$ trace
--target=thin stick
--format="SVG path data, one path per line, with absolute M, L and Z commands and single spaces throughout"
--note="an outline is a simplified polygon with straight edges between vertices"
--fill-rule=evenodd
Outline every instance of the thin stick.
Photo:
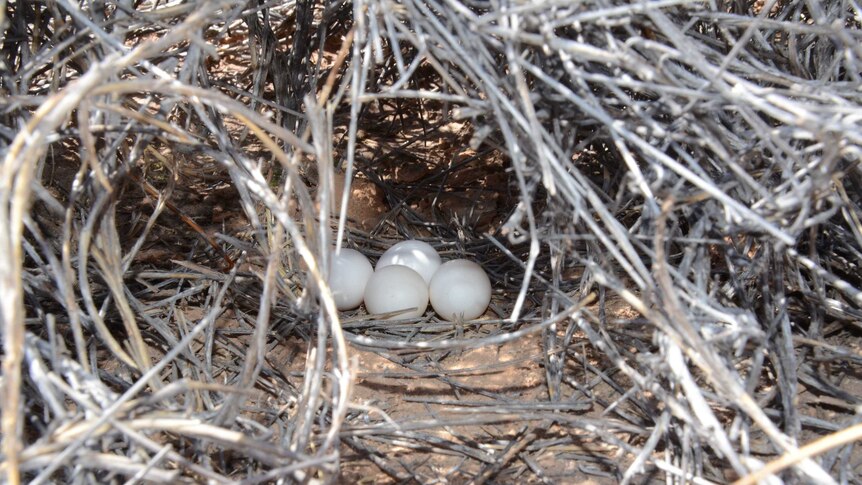
M 731 485 L 752 485 L 774 474 L 803 461 L 837 447 L 862 439 L 862 423 L 839 431 L 829 434 L 791 452 L 783 455 L 779 458 L 770 462 L 758 470 L 736 481 Z

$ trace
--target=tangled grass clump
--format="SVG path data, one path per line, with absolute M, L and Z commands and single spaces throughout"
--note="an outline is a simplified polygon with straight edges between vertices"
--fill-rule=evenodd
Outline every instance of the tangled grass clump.
M 1 472 L 7 482 L 334 482 L 340 479 L 432 483 L 578 482 L 590 477 L 610 482 L 751 483 L 773 476 L 792 483 L 857 482 L 859 436 L 862 225 L 862 11 L 854 0 L 683 0 L 534 2 L 448 0 L 75 2 L 0 2 L 0 310 L 3 325 Z M 484 320 L 449 324 L 432 316 L 398 324 L 336 310 L 325 282 L 331 246 L 350 245 L 374 257 L 399 238 L 423 238 L 447 256 L 468 255 L 482 263 L 498 291 Z M 503 373 L 513 385 L 490 388 L 474 381 Z M 521 386 L 519 365 L 538 371 L 539 383 Z M 365 386 L 368 376 L 388 380 L 398 393 Z M 391 367 L 379 372 L 362 367 L 373 359 Z M 500 361 L 469 360 L 492 349 Z M 419 381 L 430 387 L 405 396 Z

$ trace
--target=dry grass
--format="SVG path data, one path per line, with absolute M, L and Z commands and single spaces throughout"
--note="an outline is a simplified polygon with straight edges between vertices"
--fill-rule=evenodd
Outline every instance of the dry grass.
M 853 0 L 493 2 L 359 0 L 344 2 L 26 2 L 0 4 L 0 309 L 2 317 L 2 473 L 6 482 L 165 483 L 363 482 L 368 483 L 746 483 L 777 478 L 792 483 L 857 483 L 862 311 L 862 149 L 862 10 Z M 404 237 L 428 240 L 447 258 L 469 256 L 484 265 L 496 288 L 489 312 L 477 322 L 442 322 L 429 312 L 420 320 L 392 323 L 358 311 L 338 313 L 323 279 L 332 245 L 354 246 L 373 258 Z

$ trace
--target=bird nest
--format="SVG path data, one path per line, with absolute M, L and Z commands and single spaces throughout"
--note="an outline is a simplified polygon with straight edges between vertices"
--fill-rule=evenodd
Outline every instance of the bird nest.
M 773 483 L 858 482 L 862 386 L 862 221 L 862 13 L 856 1 L 781 0 L 513 2 L 406 0 L 244 2 L 232 0 L 3 3 L 0 12 L 0 313 L 3 317 L 1 471 L 7 483 L 233 482 L 516 483 Z M 373 259 L 402 239 L 424 239 L 448 259 L 467 257 L 483 265 L 495 288 L 488 312 L 476 321 L 443 322 L 430 311 L 418 319 L 393 321 L 359 310 L 338 313 L 325 282 L 332 246 L 355 248 Z

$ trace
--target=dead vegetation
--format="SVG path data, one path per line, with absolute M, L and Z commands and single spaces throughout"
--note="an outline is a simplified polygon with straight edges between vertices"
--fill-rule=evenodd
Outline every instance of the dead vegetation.
M 3 334 L 1 471 L 7 483 L 335 483 L 722 483 L 727 482 L 856 483 L 859 467 L 862 288 L 862 151 L 862 10 L 853 0 L 494 2 L 411 0 L 246 3 L 236 1 L 30 2 L 0 1 L 0 308 Z M 481 320 L 451 324 L 429 314 L 415 322 L 384 322 L 363 311 L 337 313 L 322 279 L 332 245 L 354 246 L 373 258 L 404 237 L 428 240 L 447 258 L 469 256 L 484 265 L 496 288 L 491 307 Z

